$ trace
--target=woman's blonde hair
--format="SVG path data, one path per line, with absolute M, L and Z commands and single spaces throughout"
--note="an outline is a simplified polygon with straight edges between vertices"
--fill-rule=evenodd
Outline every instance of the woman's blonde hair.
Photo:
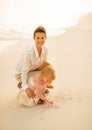
M 50 81 L 50 84 L 54 79 L 55 81 L 56 75 L 55 70 L 51 65 L 47 65 L 49 66 L 44 67 L 41 71 L 40 79 L 43 79 L 43 77 L 49 77 Z

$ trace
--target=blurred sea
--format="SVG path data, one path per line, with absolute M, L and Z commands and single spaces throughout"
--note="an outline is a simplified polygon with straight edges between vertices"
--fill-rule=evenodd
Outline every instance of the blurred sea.
M 22 25 L 12 24 L 14 23 L 10 24 L 7 24 L 3 22 L 0 22 L 0 50 L 1 50 L 10 45 L 14 44 L 16 40 L 27 39 L 28 39 L 32 38 L 34 30 L 37 26 L 33 26 L 32 24 L 30 25 Z M 43 27 L 44 26 L 45 26 L 47 33 L 47 37 L 55 36 L 61 34 L 63 34 L 64 33 L 66 28 L 73 26 L 77 24 L 80 17 L 84 15 L 82 13 L 81 15 L 77 15 L 64 17 L 59 19 L 54 19 L 53 22 L 51 21 L 47 23 L 44 23 Z

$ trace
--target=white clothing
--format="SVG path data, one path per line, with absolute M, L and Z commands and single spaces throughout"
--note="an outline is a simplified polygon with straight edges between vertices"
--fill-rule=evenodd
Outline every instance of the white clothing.
M 19 104 L 27 106 L 31 106 L 31 107 L 37 104 L 37 103 L 39 99 L 40 98 L 35 97 L 33 98 L 29 98 L 26 93 L 25 90 L 21 89 L 17 96 L 17 100 Z M 33 77 L 31 77 L 30 80 L 30 87 L 35 93 L 35 85 L 33 79 Z
M 45 61 L 47 61 L 47 55 L 48 51 L 46 47 L 44 45 L 42 48 L 42 52 L 40 58 L 35 44 L 34 45 L 30 46 L 25 50 L 24 54 L 19 61 L 16 66 L 15 70 L 14 74 L 15 72 L 15 76 L 21 74 L 22 84 L 22 88 L 24 89 L 28 88 L 28 72 L 31 71 L 35 70 L 35 69 L 39 68 L 39 67 L 41 64 L 42 63 Z

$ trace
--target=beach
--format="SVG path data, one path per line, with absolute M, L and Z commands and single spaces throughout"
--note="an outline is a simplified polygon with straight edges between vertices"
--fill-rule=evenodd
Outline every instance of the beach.
M 31 44 L 32 40 L 33 39 L 25 40 L 20 40 L 16 41 L 16 43 L 6 47 L 6 48 L 1 51 L 0 52 L 0 108 L 0 130 L 92 130 L 92 14 L 87 14 L 79 19 L 79 23 L 76 25 L 66 29 L 64 34 L 63 34 L 56 36 L 47 38 L 46 45 L 48 49 L 48 61 L 55 67 L 56 71 L 56 79 L 53 83 L 54 89 L 51 89 L 49 95 L 48 93 L 48 98 L 52 99 L 55 105 L 51 106 L 45 105 L 40 105 L 33 107 L 24 107 L 17 104 L 16 97 L 19 91 L 17 87 L 17 82 L 14 77 L 13 72 L 14 67 L 17 61 L 18 57 L 20 57 L 26 46 Z

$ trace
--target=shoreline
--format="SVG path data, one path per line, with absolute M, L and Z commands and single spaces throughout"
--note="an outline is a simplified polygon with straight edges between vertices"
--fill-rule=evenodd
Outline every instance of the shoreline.
M 2 34 L 0 31 L 1 35 L 0 39 L 1 38 L 0 40 L 1 44 L 0 47 L 0 51 L 1 51 L 5 48 L 13 44 L 12 42 L 17 43 L 16 42 L 16 41 L 20 41 L 25 40 L 23 41 L 27 40 L 27 41 L 33 38 L 32 37 L 31 34 L 32 36 L 32 31 L 30 34 L 26 32 L 21 32 L 20 30 L 20 32 L 17 30 L 11 30 L 13 29 L 9 30 L 8 32 L 5 32 L 5 36 L 2 36 L 4 35 L 4 31 L 3 30 L 3 35 Z M 48 36 L 46 37 L 51 38 L 56 37 L 64 34 L 65 33 L 67 28 L 70 28 L 77 25 L 78 21 L 79 18 L 85 14 L 81 14 L 76 20 L 72 20 L 70 25 L 66 25 L 65 27 L 65 24 L 62 28 L 61 25 L 59 29 L 59 27 L 53 28 L 51 28 L 47 29 L 47 32 Z M 2 42 L 10 42 L 12 43 L 6 44 L 7 43 L 3 44 L 2 44 Z M 17 34 L 17 38 L 16 36 Z M 8 35 L 10 36 L 7 36 Z

